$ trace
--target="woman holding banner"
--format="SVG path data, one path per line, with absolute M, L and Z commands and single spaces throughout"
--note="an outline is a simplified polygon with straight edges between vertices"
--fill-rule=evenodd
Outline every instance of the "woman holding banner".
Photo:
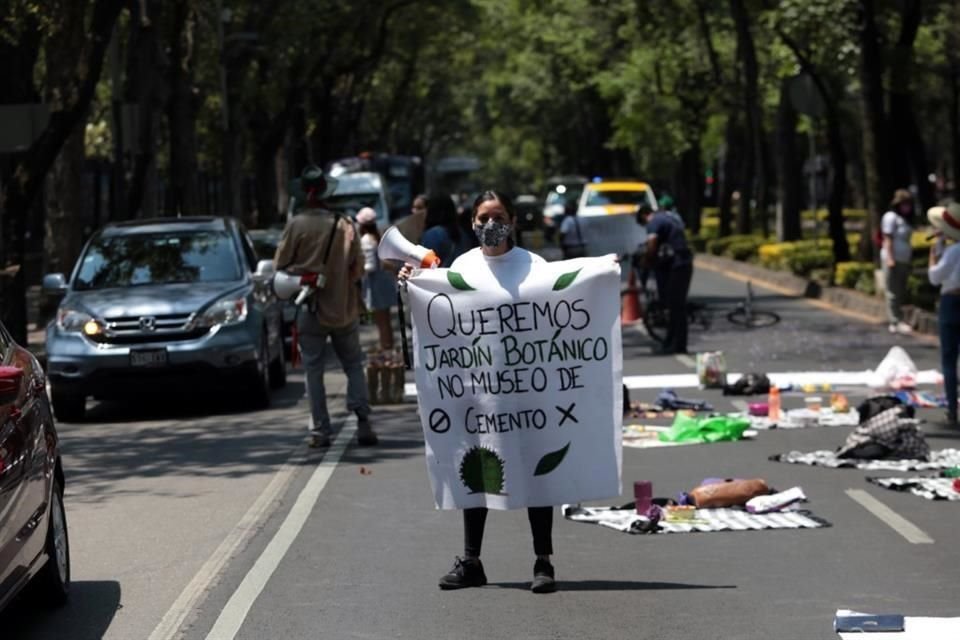
M 466 252 L 449 265 L 441 265 L 478 279 L 487 278 L 508 280 L 529 271 L 532 264 L 545 262 L 543 258 L 515 245 L 511 237 L 517 220 L 511 199 L 495 191 L 485 191 L 476 198 L 472 207 L 472 227 L 480 246 Z M 480 558 L 481 549 L 488 509 L 484 507 L 463 509 L 464 537 L 464 556 L 457 556 L 451 570 L 440 578 L 439 587 L 445 590 L 484 586 L 487 580 Z M 549 593 L 556 591 L 555 572 L 549 558 L 553 552 L 552 543 L 553 506 L 527 507 L 533 542 L 535 557 L 531 589 L 535 593 Z M 413 271 L 409 265 L 400 270 L 400 278 L 405 281 Z

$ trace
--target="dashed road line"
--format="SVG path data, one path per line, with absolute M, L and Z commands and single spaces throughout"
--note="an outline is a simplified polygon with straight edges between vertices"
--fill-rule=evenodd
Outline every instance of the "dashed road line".
M 748 404 L 745 400 L 739 399 L 733 399 L 730 401 L 732 406 L 737 409 L 737 411 L 745 413 L 748 411 Z
M 852 499 L 894 530 L 912 544 L 931 544 L 935 541 L 921 529 L 895 512 L 872 495 L 861 489 L 848 489 L 845 493 Z

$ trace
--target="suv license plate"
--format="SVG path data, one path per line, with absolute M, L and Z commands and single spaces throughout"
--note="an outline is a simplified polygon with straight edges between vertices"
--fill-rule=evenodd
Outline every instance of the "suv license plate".
M 153 367 L 166 365 L 168 361 L 168 355 L 165 349 L 157 350 L 143 350 L 130 352 L 130 364 L 134 367 Z

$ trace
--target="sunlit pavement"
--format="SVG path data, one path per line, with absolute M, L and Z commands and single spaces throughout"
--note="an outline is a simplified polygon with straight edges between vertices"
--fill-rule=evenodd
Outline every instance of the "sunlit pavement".
M 524 512 L 493 512 L 488 522 L 483 556 L 490 587 L 441 593 L 435 583 L 463 547 L 460 515 L 434 509 L 423 460 L 422 439 L 413 404 L 379 409 L 376 414 L 383 445 L 373 450 L 348 446 L 262 591 L 238 609 L 236 593 L 283 524 L 323 456 L 303 446 L 306 413 L 301 376 L 295 374 L 270 411 L 234 414 L 229 397 L 213 408 L 191 393 L 150 405 L 135 403 L 92 407 L 88 423 L 62 426 L 67 474 L 67 504 L 73 555 L 74 598 L 65 609 L 40 616 L 29 597 L 19 599 L 0 619 L 1 638 L 174 638 L 178 628 L 186 638 L 206 639 L 215 623 L 236 629 L 235 638 L 624 638 L 830 638 L 833 612 L 841 607 L 919 615 L 958 615 L 954 584 L 960 554 L 952 541 L 960 521 L 958 503 L 933 502 L 875 487 L 863 479 L 877 472 L 820 469 L 769 462 L 769 454 L 835 447 L 842 443 L 850 428 L 825 428 L 761 433 L 754 441 L 624 451 L 624 494 L 608 503 L 628 502 L 632 480 L 652 480 L 656 496 L 673 496 L 709 477 L 762 477 L 775 487 L 803 486 L 811 511 L 834 525 L 825 529 L 650 536 L 634 536 L 555 518 L 555 542 L 560 593 L 542 597 L 528 593 L 534 557 Z M 690 351 L 723 349 L 731 371 L 861 370 L 874 367 L 894 343 L 905 347 L 921 369 L 937 367 L 937 349 L 930 340 L 889 335 L 880 320 L 874 325 L 860 323 L 755 286 L 757 306 L 777 311 L 784 320 L 776 327 L 746 331 L 726 321 L 725 314 L 744 294 L 744 283 L 703 271 L 696 273 L 692 295 L 715 311 L 711 331 L 691 333 Z M 651 355 L 651 342 L 637 326 L 624 329 L 624 375 L 691 372 L 689 359 Z M 933 544 L 914 544 L 847 496 L 846 489 L 864 490 L 929 535 Z M 707 399 L 720 411 L 734 410 L 733 399 L 711 390 L 686 389 L 680 396 Z M 960 446 L 960 438 L 930 424 L 932 448 Z M 333 407 L 342 408 L 343 376 L 329 375 Z M 633 400 L 652 401 L 658 390 L 634 391 Z M 785 406 L 801 406 L 803 394 L 787 394 Z M 866 389 L 848 389 L 852 401 L 867 395 Z M 924 410 L 924 417 L 939 420 L 939 412 Z M 226 623 L 220 616 L 233 597 Z

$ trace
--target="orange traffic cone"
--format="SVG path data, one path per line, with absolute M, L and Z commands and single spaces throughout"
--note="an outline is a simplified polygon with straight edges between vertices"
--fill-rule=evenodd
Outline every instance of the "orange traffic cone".
M 621 297 L 621 325 L 633 323 L 641 318 L 641 310 L 636 281 L 635 271 L 631 269 L 629 275 L 627 286 L 622 292 Z

